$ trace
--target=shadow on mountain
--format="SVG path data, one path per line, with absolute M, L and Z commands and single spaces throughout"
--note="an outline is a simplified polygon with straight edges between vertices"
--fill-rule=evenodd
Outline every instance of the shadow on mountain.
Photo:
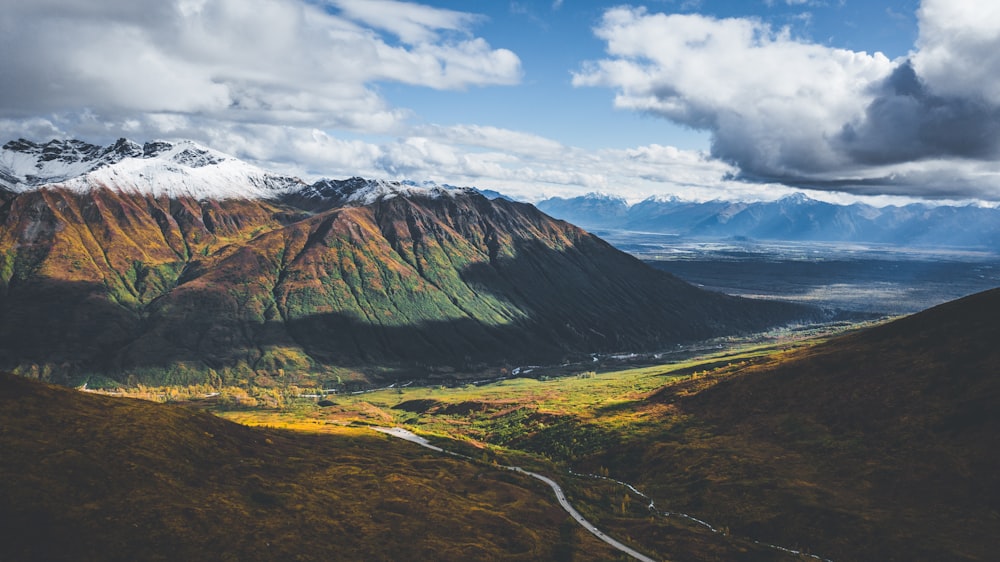
M 29 366 L 20 373 L 58 383 L 68 383 L 71 377 L 87 370 L 106 370 L 109 361 L 141 331 L 141 321 L 138 313 L 112 301 L 104 285 L 97 283 L 56 281 L 47 279 L 19 283 L 14 282 L 0 291 L 0 366 L 10 369 L 20 366 Z
M 65 384 L 98 374 L 124 381 L 130 374 L 145 382 L 187 384 L 216 376 L 231 380 L 276 373 L 317 373 L 333 367 L 348 367 L 379 378 L 419 377 L 459 370 L 471 371 L 529 363 L 553 363 L 597 352 L 656 351 L 694 340 L 762 330 L 776 325 L 822 319 L 820 311 L 804 306 L 736 298 L 700 290 L 666 273 L 655 270 L 593 237 L 585 236 L 574 246 L 559 252 L 536 242 L 517 243 L 513 256 L 470 264 L 458 273 L 464 300 L 444 291 L 436 297 L 435 310 L 425 310 L 429 301 L 400 298 L 388 302 L 411 318 L 429 318 L 408 323 L 392 317 L 374 298 L 362 302 L 362 285 L 348 287 L 367 308 L 351 311 L 291 314 L 274 312 L 274 291 L 248 278 L 183 284 L 141 308 L 118 304 L 103 284 L 45 280 L 10 285 L 0 300 L 0 366 L 34 377 Z M 270 302 L 267 315 L 257 312 L 254 303 Z

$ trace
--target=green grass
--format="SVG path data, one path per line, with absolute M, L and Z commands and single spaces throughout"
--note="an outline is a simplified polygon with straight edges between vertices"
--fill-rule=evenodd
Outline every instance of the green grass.
M 320 407 L 308 402 L 280 410 L 217 411 L 221 416 L 248 425 L 261 425 L 313 432 L 333 432 L 348 424 L 403 425 L 451 449 L 484 461 L 523 466 L 557 476 L 586 517 L 634 546 L 668 558 L 699 560 L 791 560 L 797 558 L 753 543 L 745 537 L 713 533 L 686 520 L 654 516 L 646 508 L 646 502 L 616 483 L 569 476 L 568 468 L 607 473 L 622 479 L 622 471 L 612 458 L 602 457 L 630 443 L 658 439 L 673 432 L 685 440 L 697 440 L 699 428 L 683 413 L 654 399 L 667 388 L 687 394 L 709 381 L 717 381 L 748 366 L 776 360 L 793 348 L 813 346 L 817 341 L 741 346 L 666 365 L 656 365 L 603 372 L 585 371 L 546 379 L 516 378 L 482 386 L 397 388 L 357 395 L 331 396 L 334 406 Z
M 982 472 L 992 462 L 989 424 L 998 417 L 988 413 L 991 365 L 996 364 L 992 348 L 948 323 L 932 328 L 915 321 L 904 323 L 918 336 L 893 336 L 895 326 L 850 335 L 776 344 L 744 345 L 669 364 L 603 372 L 546 371 L 541 379 L 517 378 L 483 386 L 404 388 L 332 398 L 336 405 L 322 408 L 306 403 L 287 410 L 254 410 L 219 414 L 247 423 L 319 431 L 341 424 L 400 424 L 480 460 L 527 466 L 558 476 L 577 507 L 604 530 L 664 557 L 689 560 L 781 560 L 795 557 L 755 544 L 755 540 L 811 551 L 836 560 L 882 560 L 897 554 L 911 560 L 986 560 L 996 545 L 997 509 L 989 504 L 996 477 Z M 632 483 L 655 499 L 658 509 L 692 514 L 727 532 L 714 533 L 684 520 L 650 515 L 644 502 L 614 482 L 570 477 L 568 470 L 599 473 Z M 949 380 L 968 381 L 969 388 L 947 385 Z M 936 332 L 955 335 L 949 341 Z
M 515 378 L 481 386 L 396 388 L 355 395 L 329 395 L 333 405 L 318 406 L 315 399 L 298 399 L 289 394 L 279 406 L 232 409 L 206 400 L 201 405 L 242 424 L 330 434 L 365 425 L 401 425 L 481 462 L 516 465 L 556 476 L 580 511 L 600 528 L 644 551 L 666 558 L 690 560 L 789 560 L 797 557 L 756 544 L 755 540 L 808 550 L 833 559 L 879 560 L 898 552 L 913 560 L 984 560 L 997 519 L 996 509 L 983 504 L 995 487 L 991 477 L 980 474 L 995 448 L 981 446 L 977 423 L 992 423 L 987 404 L 992 347 L 976 343 L 950 324 L 940 328 L 957 339 L 935 352 L 936 336 L 918 323 L 909 324 L 924 341 L 873 334 L 893 334 L 886 330 L 766 344 L 743 344 L 668 364 L 603 371 L 585 366 L 564 366 L 533 371 L 539 378 Z M 649 513 L 645 501 L 615 482 L 572 476 L 569 471 L 601 474 L 632 483 L 654 499 L 659 510 L 688 513 L 711 523 L 724 532 L 712 532 L 687 520 Z M 944 385 L 944 380 L 969 380 L 972 390 Z M 949 477 L 942 481 L 937 474 L 947 467 Z M 972 487 L 982 487 L 984 494 L 968 494 Z

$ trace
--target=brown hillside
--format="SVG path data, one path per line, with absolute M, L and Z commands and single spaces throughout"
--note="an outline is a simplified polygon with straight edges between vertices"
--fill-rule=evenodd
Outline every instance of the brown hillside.
M 0 560 L 492 560 L 614 560 L 611 550 L 571 522 L 542 483 L 483 465 L 443 457 L 361 428 L 337 437 L 252 429 L 184 408 L 86 394 L 0 374 Z
M 624 439 L 624 444 L 592 461 L 621 471 L 628 480 L 639 481 L 669 508 L 696 514 L 732 529 L 733 533 L 785 545 L 800 545 L 833 560 L 993 560 L 1000 549 L 1000 422 L 1000 289 L 953 302 L 901 320 L 739 370 L 725 368 L 715 375 L 664 388 L 638 408 L 670 408 L 662 430 Z

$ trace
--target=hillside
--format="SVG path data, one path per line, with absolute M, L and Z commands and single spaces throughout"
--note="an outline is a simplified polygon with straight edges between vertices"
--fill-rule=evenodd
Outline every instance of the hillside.
M 92 560 L 541 560 L 608 560 L 616 554 L 569 519 L 542 483 L 467 461 L 444 458 L 416 447 L 400 446 L 367 429 L 343 429 L 340 435 L 320 435 L 248 428 L 187 408 L 85 394 L 0 373 L 0 520 L 0 559 L 25 561 Z
M 670 430 L 631 439 L 622 447 L 600 454 L 594 462 L 619 467 L 626 479 L 638 481 L 680 510 L 691 509 L 740 533 L 786 544 L 801 544 L 835 560 L 990 560 L 1000 546 L 1000 481 L 995 470 L 1000 464 L 1000 378 L 997 374 L 1000 352 L 995 344 L 1000 338 L 1000 289 L 956 301 L 898 321 L 743 369 L 721 369 L 720 374 L 668 387 L 635 407 L 643 409 L 668 407 Z
M 580 477 L 569 484 L 574 500 L 593 522 L 619 535 L 636 537 L 643 548 L 669 560 L 788 560 L 795 549 L 829 560 L 874 561 L 988 561 L 1000 550 L 1000 379 L 997 375 L 1000 289 L 956 301 L 900 320 L 833 338 L 718 350 L 688 361 L 606 372 L 592 371 L 559 378 L 519 379 L 473 388 L 408 388 L 347 398 L 319 419 L 353 420 L 373 407 L 418 431 L 455 436 L 457 442 L 484 442 L 505 451 L 513 450 L 551 460 Z M 249 418 L 259 424 L 294 423 L 298 414 L 259 411 Z M 659 515 L 651 518 L 650 502 Z
M 324 180 L 308 185 L 293 178 L 282 178 L 192 143 L 120 143 L 103 149 L 79 143 L 21 143 L 7 143 L 0 164 L 7 164 L 7 191 L 0 190 L 0 364 L 21 374 L 64 383 L 105 380 L 168 383 L 296 380 L 307 373 L 319 380 L 443 376 L 457 369 L 467 372 L 534 362 L 555 362 L 596 352 L 664 349 L 679 342 L 762 329 L 792 321 L 818 319 L 818 311 L 799 306 L 738 299 L 696 289 L 668 274 L 654 270 L 578 228 L 546 216 L 530 205 L 485 197 L 472 190 L 365 180 Z

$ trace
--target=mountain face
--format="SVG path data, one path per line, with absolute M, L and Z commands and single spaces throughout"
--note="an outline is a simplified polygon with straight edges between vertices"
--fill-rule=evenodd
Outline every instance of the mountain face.
M 839 205 L 812 200 L 801 193 L 775 201 L 750 203 L 721 201 L 696 202 L 651 198 L 631 206 L 620 200 L 612 212 L 606 211 L 607 196 L 591 195 L 568 199 L 555 198 L 537 203 L 541 210 L 555 217 L 566 219 L 585 228 L 607 228 L 673 234 L 694 238 L 719 238 L 746 237 L 769 240 L 887 243 L 905 245 L 980 247 L 997 247 L 1000 242 L 1000 210 L 971 206 L 928 206 L 917 204 L 902 206 L 875 207 L 863 204 Z
M 567 199 L 559 198 L 550 198 L 538 204 L 539 209 L 552 216 L 588 228 L 616 228 L 628 220 L 629 206 L 625 199 L 614 196 L 602 194 L 592 194 L 585 196 Z
M 592 352 L 664 348 L 678 342 L 752 330 L 817 316 L 814 310 L 789 305 L 739 299 L 700 290 L 647 266 L 572 225 L 551 219 L 530 205 L 499 199 L 491 201 L 472 190 L 365 180 L 324 180 L 311 184 L 275 175 L 192 143 L 150 143 L 142 146 L 124 140 L 106 149 L 70 140 L 39 145 L 23 141 L 5 144 L 0 159 L 5 188 L 0 196 L 0 367 L 59 382 L 82 381 L 95 374 L 116 379 L 177 383 L 211 380 L 264 380 L 308 374 L 326 379 L 366 371 L 369 376 L 393 377 L 459 368 L 466 370 L 531 361 L 553 361 Z

